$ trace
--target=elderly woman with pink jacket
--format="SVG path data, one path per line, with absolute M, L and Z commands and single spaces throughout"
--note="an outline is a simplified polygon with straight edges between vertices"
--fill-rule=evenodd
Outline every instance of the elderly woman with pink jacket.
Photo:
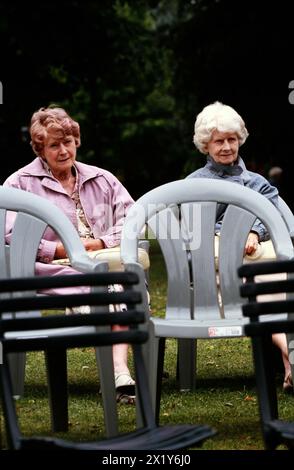
M 32 148 L 37 156 L 31 163 L 15 172 L 5 181 L 4 186 L 10 186 L 37 194 L 51 201 L 61 208 L 76 228 L 87 251 L 94 251 L 119 245 L 121 230 L 124 218 L 129 208 L 134 202 L 128 192 L 115 176 L 103 169 L 76 161 L 76 154 L 81 142 L 79 124 L 72 119 L 63 108 L 51 107 L 53 108 L 42 108 L 32 115 L 30 130 Z M 36 266 L 36 275 L 45 275 L 72 274 L 76 272 L 72 267 L 51 263 L 55 260 L 66 258 L 67 254 L 62 244 L 51 229 L 47 229 L 44 235 L 39 248 Z M 135 383 L 131 377 L 127 363 L 127 345 L 114 345 L 113 352 L 115 379 L 118 395 L 128 402 L 133 402 L 134 390 Z M 9 234 L 15 218 L 11 213 L 7 227 L 7 242 L 9 243 Z M 51 289 L 48 294 L 53 293 Z

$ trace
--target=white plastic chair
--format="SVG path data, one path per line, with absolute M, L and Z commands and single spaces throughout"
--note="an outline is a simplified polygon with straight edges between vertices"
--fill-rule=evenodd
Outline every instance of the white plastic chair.
M 287 204 L 283 199 L 283 198 L 279 196 L 278 198 L 279 210 L 282 216 L 282 217 L 286 224 L 288 228 L 289 233 L 293 243 L 294 241 L 294 216 L 291 210 Z
M 94 260 L 89 257 L 83 245 L 75 228 L 70 221 L 56 205 L 34 194 L 14 188 L 0 187 L 0 279 L 10 278 L 29 277 L 34 275 L 36 257 L 40 241 L 46 228 L 50 227 L 57 233 L 65 248 L 73 268 L 82 273 L 99 272 L 104 272 L 108 270 L 107 263 Z M 57 355 L 47 354 L 46 359 L 52 426 L 54 431 L 63 431 L 67 429 L 68 423 L 66 367 L 66 351 Z M 100 372 L 100 388 L 103 396 L 106 431 L 108 436 L 116 435 L 118 431 L 116 408 L 116 398 L 113 371 L 112 347 L 96 349 L 96 357 Z M 10 361 L 10 369 L 12 374 L 13 392 L 15 396 L 23 396 L 25 369 L 25 353 L 11 354 Z M 9 248 L 5 243 L 5 237 L 6 215 L 7 211 L 17 212 Z M 69 328 L 67 332 L 77 334 L 86 332 L 85 328 Z M 46 336 L 51 334 L 52 330 L 41 330 L 40 335 Z M 18 337 L 24 333 L 12 332 L 6 334 Z M 33 316 L 36 312 L 26 313 Z M 29 336 L 31 332 L 25 332 Z
M 153 402 L 157 415 L 159 411 L 160 389 L 163 365 L 165 339 L 171 337 L 179 339 L 179 370 L 180 388 L 185 389 L 193 388 L 196 374 L 195 357 L 196 341 L 190 341 L 199 338 L 211 339 L 240 337 L 244 335 L 244 326 L 247 321 L 242 315 L 241 306 L 242 300 L 239 294 L 240 279 L 237 274 L 237 268 L 243 263 L 243 253 L 248 234 L 256 218 L 260 219 L 268 229 L 278 259 L 289 259 L 293 257 L 293 248 L 288 228 L 278 210 L 262 195 L 250 189 L 230 182 L 208 179 L 188 179 L 169 183 L 154 189 L 141 197 L 129 211 L 123 227 L 121 246 L 121 255 L 126 269 L 140 269 L 137 263 L 137 243 L 139 234 L 143 224 L 147 223 L 155 235 L 161 247 L 165 261 L 168 280 L 168 288 L 165 318 L 151 317 L 149 322 L 151 334 L 148 353 L 149 373 Z M 215 261 L 214 244 L 216 211 L 218 203 L 228 204 L 220 232 L 218 270 Z

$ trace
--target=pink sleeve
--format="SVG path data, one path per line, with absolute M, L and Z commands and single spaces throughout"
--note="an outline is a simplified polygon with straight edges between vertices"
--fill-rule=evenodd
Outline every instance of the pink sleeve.
M 119 181 L 116 177 L 113 176 L 114 180 L 112 186 L 112 201 L 111 199 L 112 212 L 113 224 L 107 229 L 106 234 L 100 237 L 103 241 L 106 247 L 110 248 L 119 245 L 120 243 L 122 227 L 124 222 L 124 219 L 129 209 L 134 203 L 134 201 L 126 189 Z

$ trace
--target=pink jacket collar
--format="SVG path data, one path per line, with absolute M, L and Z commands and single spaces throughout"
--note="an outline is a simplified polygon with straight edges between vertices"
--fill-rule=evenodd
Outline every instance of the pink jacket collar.
M 30 163 L 24 167 L 17 172 L 22 176 L 30 176 L 45 177 L 52 178 L 45 168 L 40 158 L 37 157 Z M 92 178 L 99 176 L 103 176 L 103 172 L 100 168 L 96 167 L 76 161 L 75 165 L 79 173 L 79 179 L 81 183 Z

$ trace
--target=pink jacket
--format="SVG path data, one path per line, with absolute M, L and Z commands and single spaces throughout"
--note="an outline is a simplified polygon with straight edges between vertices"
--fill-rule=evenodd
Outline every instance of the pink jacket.
M 129 208 L 134 202 L 130 195 L 116 177 L 106 170 L 75 161 L 75 165 L 79 175 L 79 193 L 82 206 L 89 225 L 93 231 L 94 237 L 102 239 L 106 247 L 113 247 L 120 243 L 121 230 L 124 218 Z M 53 176 L 48 174 L 39 157 L 10 176 L 3 185 L 17 188 L 37 194 L 56 204 L 60 209 L 61 207 L 77 229 L 76 205 L 59 182 Z M 49 227 L 45 232 L 38 253 L 38 261 L 49 264 L 53 259 L 58 239 L 53 231 Z M 11 213 L 7 215 L 6 235 L 9 243 L 9 234 L 14 223 L 15 215 Z

